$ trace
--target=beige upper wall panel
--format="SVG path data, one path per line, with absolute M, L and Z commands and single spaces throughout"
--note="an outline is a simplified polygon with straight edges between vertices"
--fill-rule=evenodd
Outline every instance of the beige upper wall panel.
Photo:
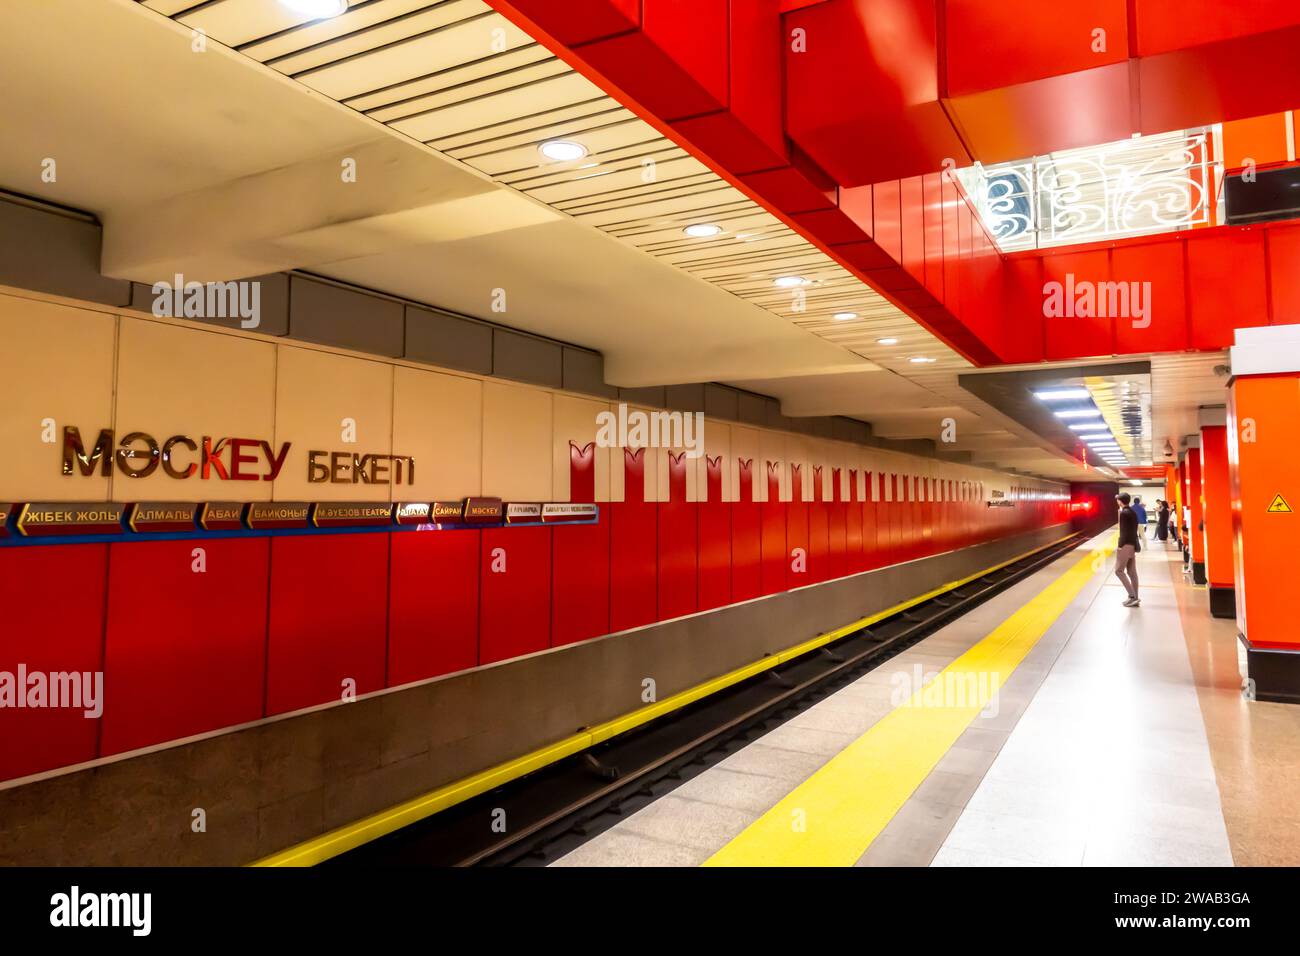
M 0 294 L 0 408 L 0 498 L 6 501 L 74 500 L 85 501 L 109 500 L 110 482 L 97 471 L 93 477 L 61 475 L 63 427 L 77 426 L 89 451 L 101 429 L 112 427 L 113 362 L 116 321 L 115 316 Z
M 730 433 L 733 466 L 736 485 L 735 500 L 740 500 L 739 490 L 740 486 L 740 467 L 742 461 L 750 461 L 751 487 L 751 501 L 763 500 L 758 496 L 765 480 L 760 451 L 760 433 L 757 429 L 740 426 L 731 426 Z
M 610 447 L 597 444 L 601 413 L 617 415 L 608 403 L 579 398 L 557 393 L 553 398 L 554 434 L 552 457 L 554 499 L 558 501 L 572 501 L 571 482 L 572 443 L 580 454 L 590 453 L 594 458 L 594 478 L 595 500 L 600 503 L 610 501 L 610 471 L 613 458 Z
M 403 500 L 407 494 L 407 485 L 371 484 L 350 481 L 350 468 L 341 482 L 308 482 L 308 456 L 311 451 L 331 452 L 365 455 L 392 453 L 393 366 L 385 363 L 279 344 L 276 389 L 276 441 L 292 441 L 286 465 L 275 483 L 275 500 L 370 501 Z M 350 442 L 349 421 L 355 424 L 355 442 Z M 399 455 L 414 454 L 406 449 L 397 449 Z
M 483 493 L 510 501 L 553 501 L 552 449 L 554 432 L 552 393 L 529 387 L 486 381 L 483 386 Z
M 268 442 L 278 455 L 280 442 L 275 439 L 275 346 L 270 343 L 219 333 L 202 331 L 124 316 L 120 328 L 116 406 L 117 439 L 135 430 L 149 434 L 160 444 L 172 436 L 186 436 L 201 447 L 204 436 L 212 438 L 214 448 L 226 437 Z M 260 478 L 271 471 L 264 450 L 255 451 L 256 462 L 240 466 L 242 471 L 259 476 L 257 480 L 221 480 L 214 471 L 206 481 L 199 472 L 186 479 L 173 479 L 160 467 L 147 477 L 130 478 L 116 471 L 111 491 L 115 500 L 203 501 L 208 500 L 271 500 L 273 483 Z M 200 462 L 200 453 L 179 445 L 173 447 L 173 467 L 183 470 Z M 229 467 L 233 464 L 229 446 L 218 458 Z
M 393 446 L 399 454 L 413 456 L 416 461 L 416 479 L 412 485 L 395 487 L 393 493 L 396 500 L 452 500 L 484 494 L 482 478 L 482 429 L 483 383 L 477 379 L 399 366 L 394 369 Z

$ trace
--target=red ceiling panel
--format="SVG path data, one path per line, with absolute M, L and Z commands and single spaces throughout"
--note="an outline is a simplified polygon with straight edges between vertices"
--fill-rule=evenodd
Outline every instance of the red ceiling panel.
M 1184 260 L 1185 242 L 1164 242 L 1117 246 L 1111 252 L 1111 281 L 1127 284 L 1131 315 L 1117 319 L 1115 352 L 1124 353 L 1179 351 L 1188 348 L 1188 330 Z
M 803 173 L 791 166 L 742 176 L 741 180 L 773 206 L 789 213 L 834 208 L 836 192 L 833 187 L 828 189 L 815 184 Z
M 1042 259 L 1036 255 L 1006 258 L 1002 274 L 1002 294 L 999 301 L 1000 321 L 1005 330 L 1003 338 L 1005 346 L 1001 354 L 1004 360 L 1011 363 L 1024 363 L 1041 361 L 1044 355 L 1043 332 L 1043 290 Z
M 1061 314 L 1045 315 L 1045 356 L 1049 361 L 1088 356 L 1110 355 L 1113 349 L 1112 317 L 1098 315 L 1095 307 L 1086 309 L 1082 307 L 1080 292 L 1091 287 L 1094 294 L 1100 284 L 1109 281 L 1109 255 L 1106 249 L 1081 252 L 1066 252 L 1045 256 L 1043 261 L 1044 308 L 1048 308 L 1047 299 L 1049 293 L 1057 291 L 1052 282 L 1060 285 Z
M 1300 225 L 1283 228 L 1272 227 L 1267 234 L 1271 281 L 1270 288 L 1273 324 L 1300 324 Z
M 828 209 L 799 213 L 793 216 L 797 223 L 819 238 L 823 242 L 834 245 L 867 241 L 871 235 L 862 229 L 857 222 L 845 215 L 841 209 Z
M 867 241 L 833 246 L 833 250 L 835 254 L 855 269 L 865 272 L 878 269 L 889 268 L 895 265 L 894 260 L 873 241 Z
M 973 155 L 985 163 L 1009 161 L 1066 148 L 1083 147 L 1125 139 L 1134 132 L 1130 108 L 1130 76 L 1127 62 L 1047 79 L 952 97 L 947 103 Z
M 670 121 L 726 108 L 728 101 L 728 0 L 643 0 L 641 29 L 581 47 L 582 57 L 662 120 Z
M 1187 243 L 1188 286 L 1192 291 L 1190 306 L 1193 348 L 1204 349 L 1222 348 L 1232 343 L 1234 328 L 1269 324 L 1263 231 L 1255 229 L 1232 229 L 1190 239 Z
M 785 44 L 786 82 L 786 123 L 788 135 L 844 186 L 862 185 L 940 169 L 945 158 L 952 158 L 960 167 L 970 159 L 939 102 L 936 15 L 933 0 L 833 0 L 785 15 L 786 35 L 802 30 L 806 49 L 793 40 Z
M 1138 132 L 1153 133 L 1227 120 L 1257 116 L 1294 108 L 1300 100 L 1300 26 L 1141 59 L 1137 60 L 1141 123 Z
M 1046 3 L 1041 0 L 947 0 L 945 7 L 947 90 L 949 96 L 959 96 L 1126 61 L 1128 53 L 1126 0 L 1090 0 L 1086 2 Z M 1105 31 L 1099 37 L 1093 31 Z
M 943 199 L 941 174 L 928 174 L 923 179 L 923 230 L 925 273 L 925 286 L 936 300 L 943 301 Z
M 924 197 L 921 176 L 917 176 L 899 181 L 902 242 L 902 266 L 922 285 L 925 281 Z
M 877 183 L 873 185 L 873 236 L 877 244 L 897 262 L 902 263 L 901 183 L 896 180 Z
M 1284 0 L 1255 0 L 1243 3 L 1229 3 L 1224 0 L 1131 0 L 1134 7 L 1137 30 L 1136 55 L 1147 57 L 1161 53 L 1269 31 L 1300 24 L 1300 5 Z
M 633 29 L 639 25 L 641 0 L 567 0 L 563 3 L 557 3 L 553 0 L 510 0 L 510 5 L 525 17 L 532 20 L 562 43 L 572 46 Z

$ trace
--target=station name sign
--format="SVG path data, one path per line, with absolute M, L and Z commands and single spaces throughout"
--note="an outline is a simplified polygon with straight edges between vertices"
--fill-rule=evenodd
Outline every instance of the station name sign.
M 171 479 L 184 480 L 196 477 L 201 480 L 274 481 L 282 473 L 292 444 L 284 441 L 277 447 L 264 440 L 251 438 L 172 435 L 161 442 L 148 433 L 137 431 L 124 434 L 114 448 L 115 432 L 111 429 L 101 429 L 92 447 L 88 450 L 78 427 L 64 427 L 61 470 L 64 475 L 109 476 L 115 467 L 128 478 L 145 478 L 160 470 Z M 311 483 L 409 485 L 415 480 L 415 460 L 411 456 L 316 450 L 307 453 L 307 481 Z

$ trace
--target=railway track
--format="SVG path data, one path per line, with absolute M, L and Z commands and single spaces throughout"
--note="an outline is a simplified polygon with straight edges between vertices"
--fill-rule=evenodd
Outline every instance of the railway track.
M 816 703 L 1077 546 L 1086 536 L 1077 534 L 951 590 L 652 722 L 323 863 L 322 866 L 537 866 L 549 863 Z

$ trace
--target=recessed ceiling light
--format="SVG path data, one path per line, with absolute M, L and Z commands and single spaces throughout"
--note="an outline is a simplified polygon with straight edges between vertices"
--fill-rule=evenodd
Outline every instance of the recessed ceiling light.
M 309 16 L 315 19 L 323 19 L 337 16 L 347 11 L 349 5 L 347 0 L 280 0 L 284 5 L 297 13 Z
M 1065 419 L 1078 418 L 1098 418 L 1102 416 L 1102 412 L 1097 409 L 1072 409 L 1068 410 L 1059 410 L 1054 413 L 1057 417 Z
M 846 321 L 858 318 L 858 313 L 848 311 L 838 312 L 833 315 L 834 320 L 839 321 Z
M 587 149 L 580 144 L 572 141 L 555 140 L 544 142 L 539 146 L 539 150 L 546 158 L 558 162 L 565 162 L 577 160 L 587 155 Z
M 936 362 L 935 358 L 923 356 L 914 356 L 909 358 L 909 362 L 916 364 L 924 364 Z
M 716 236 L 722 232 L 722 228 L 715 224 L 702 223 L 689 225 L 683 230 L 686 235 L 697 238 L 706 238 Z
M 885 337 L 877 340 L 877 344 L 887 346 L 891 346 L 898 343 L 900 339 L 893 337 Z
M 774 279 L 774 285 L 783 288 L 790 288 L 805 285 L 807 280 L 800 276 L 782 276 Z
M 1141 486 L 1143 481 L 1138 480 L 1130 480 L 1130 485 L 1135 486 Z
M 1059 389 L 1040 390 L 1034 392 L 1035 397 L 1044 401 L 1056 401 L 1074 399 L 1088 398 L 1090 394 L 1086 388 L 1063 388 Z

